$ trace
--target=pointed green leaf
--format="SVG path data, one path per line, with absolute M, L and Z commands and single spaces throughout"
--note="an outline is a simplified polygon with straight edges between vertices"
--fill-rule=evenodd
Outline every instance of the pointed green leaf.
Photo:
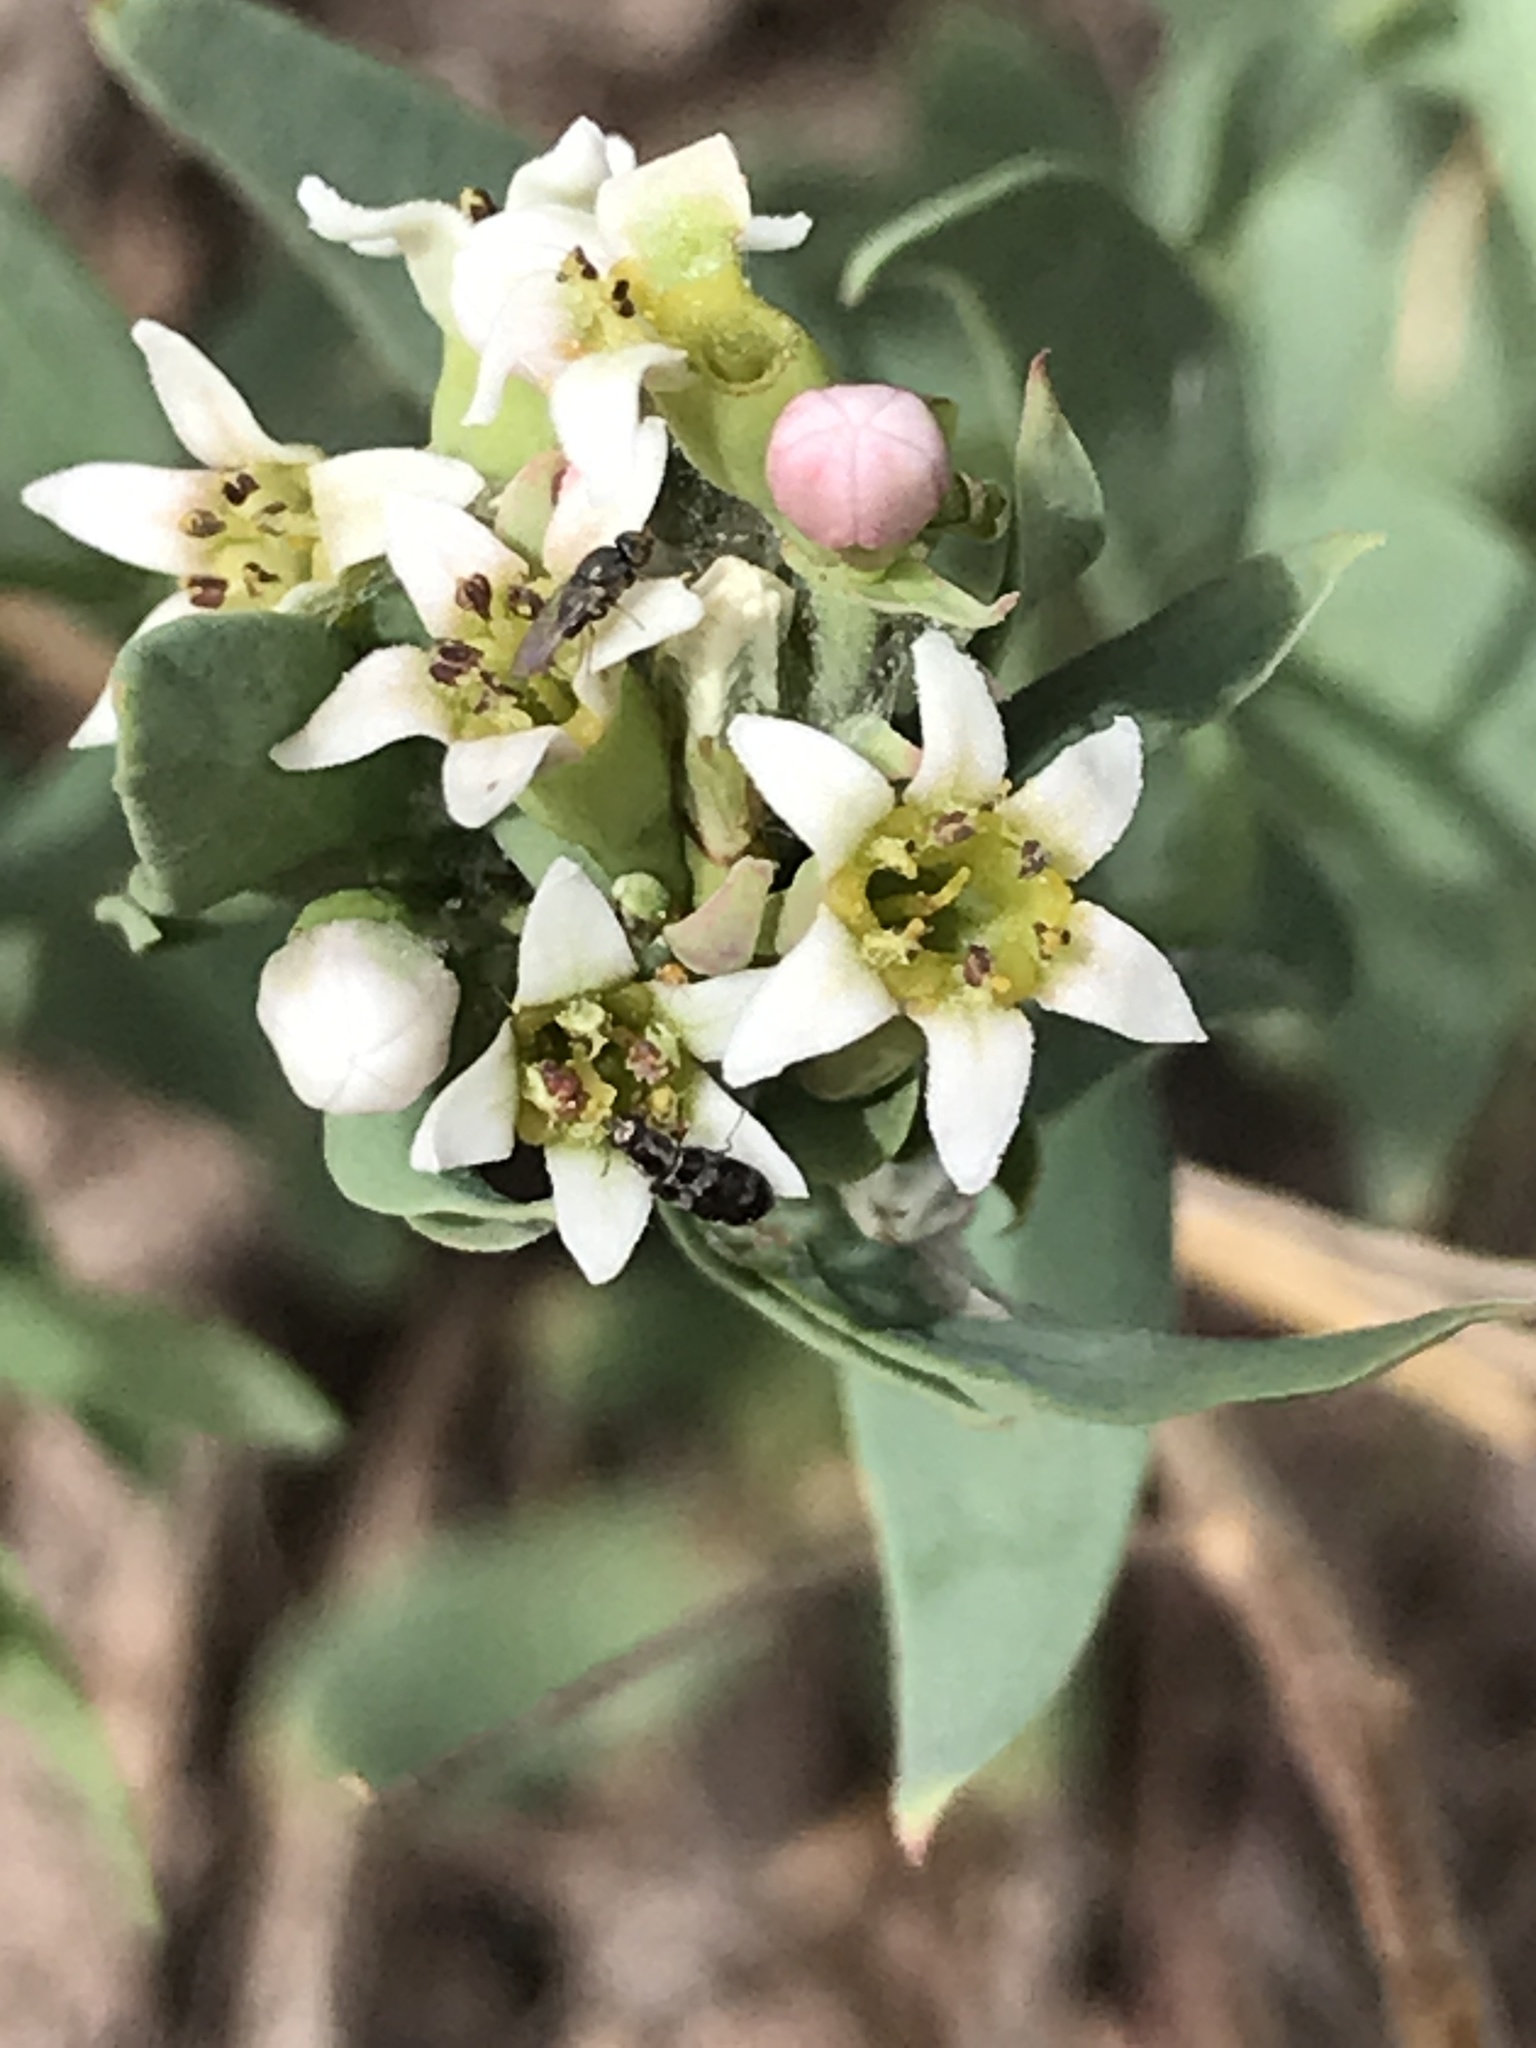
M 155 1304 L 67 1289 L 49 1277 L 0 1269 L 0 1383 L 30 1398 L 153 1426 L 206 1433 L 249 1444 L 308 1454 L 328 1450 L 340 1436 L 340 1420 L 325 1398 L 289 1361 L 247 1333 L 217 1321 L 196 1321 Z
M 243 0 L 101 0 L 93 14 L 93 33 L 105 59 L 161 121 L 231 183 L 341 306 L 403 389 L 427 400 L 438 381 L 442 338 L 417 301 L 402 262 L 367 260 L 312 236 L 294 196 L 301 177 L 314 172 L 359 204 L 384 205 L 421 196 L 453 201 L 466 185 L 500 189 L 528 151 L 498 123 L 410 74 L 325 37 L 284 13 Z
M 84 1697 L 67 1652 L 27 1592 L 19 1560 L 0 1549 L 0 1718 L 20 1724 L 81 1801 L 96 1833 L 116 1869 L 135 1920 L 152 1928 L 159 1918 L 148 1854 L 133 1808 L 93 1707 Z
M 307 773 L 281 770 L 267 758 L 272 745 L 296 731 L 334 687 L 349 659 L 347 646 L 333 630 L 311 618 L 265 612 L 178 620 L 128 644 L 117 661 L 121 723 L 115 782 L 144 871 L 145 905 L 152 913 L 193 913 L 241 892 L 272 886 L 334 849 L 355 857 L 361 847 L 403 834 L 415 799 L 435 766 L 436 748 L 412 741 L 353 764 Z
M 7 580 L 62 584 L 94 572 L 126 582 L 140 582 L 134 572 L 101 565 L 47 522 L 26 511 L 17 500 L 21 486 L 46 473 L 90 459 L 176 463 L 180 454 L 154 399 L 142 358 L 129 338 L 126 319 L 15 187 L 0 178 L 0 272 L 6 283 L 0 299 L 0 416 L 6 423 L 0 446 L 0 561 Z
M 1055 398 L 1043 353 L 1035 358 L 1029 370 L 1014 458 L 1014 580 L 1026 611 L 1081 577 L 1101 552 L 1105 537 L 1104 501 L 1092 464 Z
M 917 1854 L 955 1792 L 1044 1710 L 1070 1671 L 1105 1598 L 1119 1561 L 1146 1454 L 1141 1433 L 1086 1424 L 1040 1410 L 987 1427 L 868 1372 L 848 1370 L 841 1379 L 854 1452 L 863 1471 L 881 1553 L 894 1645 L 899 1755 L 896 1813 L 904 1845 Z
M 1340 535 L 1297 551 L 1253 556 L 1228 574 L 1198 587 L 1149 619 L 1037 680 L 1002 707 L 1014 772 L 1022 775 L 1070 741 L 1124 713 L 1150 725 L 1194 726 L 1236 707 L 1274 674 L 1349 565 L 1379 543 L 1374 536 Z

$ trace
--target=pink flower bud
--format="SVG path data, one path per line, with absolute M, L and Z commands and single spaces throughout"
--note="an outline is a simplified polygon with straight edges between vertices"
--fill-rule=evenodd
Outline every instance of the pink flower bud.
M 767 449 L 767 478 L 776 507 L 807 537 L 827 548 L 881 550 L 902 546 L 916 536 L 935 514 L 951 482 L 951 461 L 944 435 L 931 410 L 916 393 L 885 384 L 827 386 L 804 391 L 787 405 L 776 422 Z

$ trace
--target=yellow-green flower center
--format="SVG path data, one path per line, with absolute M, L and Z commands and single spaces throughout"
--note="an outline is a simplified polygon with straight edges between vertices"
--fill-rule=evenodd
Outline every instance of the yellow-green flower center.
M 181 580 L 194 606 L 202 611 L 270 608 L 298 585 L 324 575 L 324 565 L 317 563 L 319 531 L 312 504 L 307 469 L 301 465 L 264 464 L 215 474 L 208 503 L 193 507 L 181 520 L 181 532 L 204 546 L 203 564 Z
M 680 1133 L 698 1066 L 659 1011 L 649 985 L 636 983 L 517 1012 L 514 1022 L 520 1101 L 517 1133 L 527 1143 L 606 1143 L 609 1123 L 614 1117 L 632 1116 Z
M 575 642 L 561 641 L 546 666 L 524 677 L 514 673 L 517 657 L 529 630 L 549 594 L 547 584 L 496 583 L 478 571 L 460 580 L 454 593 L 459 625 L 432 646 L 428 673 L 452 716 L 455 738 L 463 740 L 493 737 L 546 725 L 577 726 L 573 736 L 584 745 L 596 736 L 596 719 L 577 700 L 572 680 L 580 655 Z M 594 725 L 591 734 L 581 729 L 588 720 Z
M 919 1011 L 950 1003 L 1010 1008 L 1038 993 L 1051 961 L 1071 945 L 1072 890 L 1024 825 L 994 807 L 899 803 L 849 861 L 826 881 L 823 899 L 854 937 L 863 958 L 902 1006 Z

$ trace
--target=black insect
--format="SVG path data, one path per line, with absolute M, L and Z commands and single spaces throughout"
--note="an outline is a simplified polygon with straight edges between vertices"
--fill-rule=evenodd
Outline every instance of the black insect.
M 634 584 L 653 554 L 652 536 L 640 530 L 618 533 L 613 543 L 593 550 L 577 564 L 569 579 L 546 603 L 519 648 L 511 672 L 520 679 L 535 675 L 549 666 L 561 644 L 602 620 Z
M 756 1168 L 721 1151 L 690 1144 L 637 1116 L 621 1116 L 611 1120 L 608 1132 L 612 1141 L 648 1179 L 654 1196 L 706 1221 L 741 1226 L 759 1221 L 774 1206 L 774 1193 L 766 1177 Z

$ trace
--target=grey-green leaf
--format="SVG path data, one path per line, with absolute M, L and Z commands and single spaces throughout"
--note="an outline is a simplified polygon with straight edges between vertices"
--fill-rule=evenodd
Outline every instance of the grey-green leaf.
M 550 1201 L 518 1202 L 498 1194 L 472 1171 L 432 1174 L 419 1172 L 409 1164 L 410 1143 L 423 1112 L 420 1104 L 399 1113 L 325 1117 L 325 1163 L 340 1191 L 360 1207 L 407 1220 L 420 1235 L 455 1249 L 492 1252 L 517 1250 L 547 1234 L 554 1224 Z
M 153 1427 L 203 1432 L 248 1444 L 307 1454 L 329 1449 L 342 1433 L 339 1417 L 323 1396 L 289 1361 L 255 1338 L 224 1323 L 191 1319 L 159 1305 L 67 1289 L 46 1275 L 0 1270 L 0 1383 L 25 1396 Z
M 347 647 L 333 630 L 314 619 L 267 612 L 177 620 L 129 643 L 117 661 L 121 722 L 115 782 L 143 869 L 140 892 L 151 913 L 193 914 L 240 892 L 273 886 L 331 850 L 356 851 L 403 832 L 413 798 L 426 781 L 427 743 L 400 744 L 361 762 L 307 773 L 284 771 L 268 760 L 268 749 L 298 729 L 334 687 L 347 663 Z
M 1104 501 L 1093 466 L 1057 401 L 1049 379 L 1045 354 L 1034 359 L 1028 374 L 1014 458 L 1014 579 L 1025 612 L 1082 576 L 1098 556 L 1105 541 Z
M 179 453 L 152 394 L 143 360 L 129 338 L 126 320 L 17 189 L 0 178 L 0 273 L 6 280 L 0 299 L 0 415 L 6 426 L 0 442 L 0 558 L 7 580 L 58 584 L 78 576 L 85 554 L 57 530 L 18 503 L 20 487 L 45 473 L 88 460 L 177 462 Z M 123 579 L 133 572 L 109 571 Z
M 1373 536 L 1340 535 L 1299 550 L 1251 557 L 1231 572 L 1196 588 L 1137 626 L 1040 678 L 1002 707 L 1013 772 L 1023 774 L 1070 742 L 1124 712 L 1148 724 L 1181 727 L 1197 725 L 1237 706 L 1275 673 L 1347 567 L 1377 543 Z

